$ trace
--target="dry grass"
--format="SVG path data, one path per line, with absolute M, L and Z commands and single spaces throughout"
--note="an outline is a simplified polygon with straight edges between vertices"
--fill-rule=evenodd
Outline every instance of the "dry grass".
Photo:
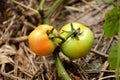
M 38 25 L 41 24 L 41 18 L 37 10 L 38 4 L 40 0 L 0 0 L 0 80 L 60 80 L 58 77 L 54 62 L 54 60 L 52 56 L 43 57 L 35 55 L 30 49 L 27 41 L 27 37 L 32 30 Z M 61 5 L 59 9 L 55 12 L 51 18 L 51 25 L 55 25 L 59 26 L 58 29 L 63 25 L 68 22 L 77 21 L 82 23 L 88 26 L 93 30 L 95 37 L 94 45 L 89 53 L 86 57 L 70 62 L 64 58 L 60 57 L 63 59 L 63 63 L 66 69 L 70 75 L 74 80 L 110 80 L 114 79 L 115 75 L 115 71 L 113 70 L 109 70 L 108 68 L 109 64 L 107 60 L 109 48 L 110 48 L 112 44 L 116 43 L 117 39 L 117 36 L 110 38 L 112 39 L 106 40 L 104 37 L 103 26 L 102 26 L 104 19 L 104 15 L 106 11 L 112 7 L 112 6 L 102 2 L 103 3 L 98 3 L 94 0 L 80 0 L 82 1 L 76 0 L 71 0 L 62 5 Z M 55 0 L 47 0 L 45 7 L 46 11 L 49 7 L 54 1 Z

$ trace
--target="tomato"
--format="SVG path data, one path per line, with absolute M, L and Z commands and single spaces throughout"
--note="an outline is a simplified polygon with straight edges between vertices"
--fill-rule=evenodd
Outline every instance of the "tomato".
M 71 59 L 76 59 L 82 57 L 84 57 L 90 50 L 94 41 L 94 36 L 92 31 L 87 27 L 77 22 L 72 22 L 72 24 L 73 28 L 77 30 L 78 29 L 80 29 L 79 34 L 78 33 L 77 37 L 72 36 L 68 38 L 66 37 L 70 34 L 70 33 L 72 30 L 71 23 L 69 23 L 62 27 L 60 31 L 61 32 L 61 36 L 64 38 L 67 38 L 67 39 L 63 44 L 62 42 L 61 49 L 63 53 L 64 54 Z
M 28 42 L 30 47 L 32 51 L 36 53 L 38 55 L 44 56 L 51 55 L 56 47 L 56 43 L 55 45 L 54 41 L 51 40 L 47 34 L 47 31 L 52 29 L 54 27 L 49 25 L 44 24 L 42 25 L 40 25 L 33 30 L 29 35 L 28 38 Z M 57 33 L 57 30 L 55 29 L 54 28 L 53 33 Z

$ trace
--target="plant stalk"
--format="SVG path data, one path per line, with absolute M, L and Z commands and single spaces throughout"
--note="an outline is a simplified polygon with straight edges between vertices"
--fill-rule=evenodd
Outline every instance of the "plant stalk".
M 40 14 L 42 19 L 42 23 L 44 23 L 44 19 L 43 21 L 44 17 L 44 5 L 46 0 L 41 0 L 40 4 L 38 8 L 39 14 Z
M 58 72 L 58 76 L 61 78 L 63 79 L 61 80 L 72 80 L 65 69 L 61 61 L 59 55 L 60 49 L 59 45 L 55 50 L 53 54 L 54 54 L 56 67 Z
M 55 2 L 49 9 L 45 14 L 44 17 L 44 23 L 49 24 L 50 22 L 50 20 L 49 22 L 50 18 L 57 8 L 62 4 L 64 0 L 56 0 Z
M 119 13 L 120 14 L 120 11 L 119 11 L 118 16 L 119 15 L 119 20 L 118 29 L 119 29 L 118 32 L 118 38 L 119 36 L 118 43 L 118 50 L 117 48 L 118 55 L 117 62 L 116 75 L 116 80 L 120 80 L 119 76 L 120 74 L 120 49 L 119 51 L 120 47 L 120 17 Z M 120 10 L 119 6 L 117 3 L 117 5 L 118 11 L 119 9 Z

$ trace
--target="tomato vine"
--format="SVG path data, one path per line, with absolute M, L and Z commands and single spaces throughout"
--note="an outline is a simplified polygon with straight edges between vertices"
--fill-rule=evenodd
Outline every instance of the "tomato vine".
M 50 19 L 50 18 L 53 13 L 57 8 L 64 0 L 56 0 L 55 2 L 47 12 L 45 13 L 43 9 L 44 8 L 45 0 L 42 0 L 38 9 L 40 14 L 42 18 L 42 23 L 45 23 L 41 25 L 40 25 L 33 30 L 29 36 L 28 41 L 30 45 L 30 48 L 37 54 L 42 55 L 40 56 L 45 56 L 51 54 L 52 52 L 55 59 L 55 62 L 57 70 L 59 77 L 60 77 L 65 80 L 72 80 L 65 69 L 59 56 L 59 52 L 62 51 L 64 55 L 68 53 L 67 57 L 69 57 L 71 59 L 77 59 L 82 57 L 86 55 L 90 50 L 92 46 L 93 40 L 94 42 L 94 37 L 92 31 L 90 29 L 83 25 L 77 22 L 68 23 L 66 27 L 66 25 L 64 26 L 63 27 L 61 31 L 64 31 L 57 33 L 56 28 L 49 25 Z M 72 47 L 77 47 L 77 44 L 75 43 L 79 43 L 79 47 L 76 49 Z M 72 50 L 72 53 L 69 54 L 70 51 L 68 50 Z M 71 49 L 66 49 L 65 47 L 69 48 Z M 85 44 L 88 42 L 90 44 Z M 73 40 L 74 38 L 75 42 Z M 60 43 L 59 41 L 60 39 Z M 67 46 L 66 44 L 67 42 Z

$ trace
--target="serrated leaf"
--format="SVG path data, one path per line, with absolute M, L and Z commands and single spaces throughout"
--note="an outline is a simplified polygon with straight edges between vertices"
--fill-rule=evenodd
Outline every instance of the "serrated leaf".
M 108 61 L 111 64 L 109 66 L 110 69 L 116 69 L 117 66 L 117 60 L 119 60 L 117 59 L 118 58 L 118 46 L 117 45 L 115 45 L 111 47 L 110 52 L 108 57 Z M 120 62 L 120 61 L 119 62 Z M 120 64 L 120 63 L 119 63 Z
M 103 26 L 104 26 L 105 37 L 108 38 L 112 37 L 114 34 L 118 33 L 119 23 L 120 16 L 120 12 L 119 9 L 115 8 L 114 8 L 110 10 L 106 13 L 105 17 L 106 19 Z

